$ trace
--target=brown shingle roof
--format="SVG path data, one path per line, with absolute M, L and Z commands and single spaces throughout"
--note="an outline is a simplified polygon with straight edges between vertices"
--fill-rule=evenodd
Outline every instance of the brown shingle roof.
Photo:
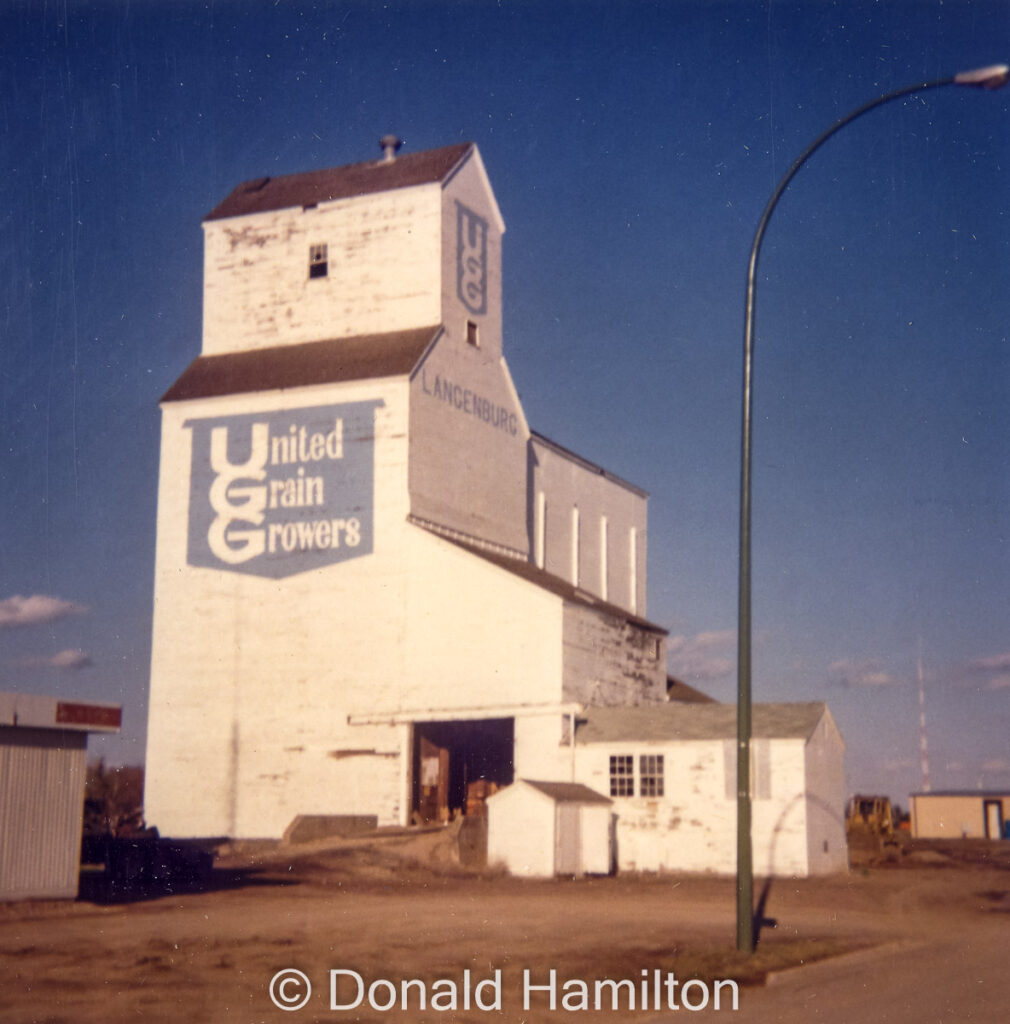
M 441 329 L 438 325 L 423 328 L 375 335 L 366 335 L 211 356 L 202 356 L 193 361 L 161 399 L 166 402 L 338 382 L 409 374 Z
M 589 707 L 577 720 L 576 743 L 684 740 L 734 739 L 737 733 L 736 704 L 684 704 L 668 703 L 625 707 Z M 755 704 L 752 709 L 752 734 L 753 738 L 784 739 L 789 738 L 808 739 L 827 710 L 823 702 Z
M 559 803 L 612 804 L 612 800 L 584 785 L 579 783 L 573 783 L 542 781 L 537 781 L 526 779 L 519 779 L 523 782 Z
M 466 142 L 443 148 L 401 155 L 390 161 L 382 159 L 335 168 L 281 176 L 256 179 L 239 184 L 204 220 L 208 221 L 294 207 L 306 207 L 329 201 L 445 180 L 473 149 L 473 143 Z

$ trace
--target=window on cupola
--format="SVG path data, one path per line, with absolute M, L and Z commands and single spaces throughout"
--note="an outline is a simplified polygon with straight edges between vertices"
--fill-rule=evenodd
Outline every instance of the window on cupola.
M 320 278 L 328 276 L 328 249 L 327 244 L 316 244 L 310 246 L 309 257 L 309 278 Z

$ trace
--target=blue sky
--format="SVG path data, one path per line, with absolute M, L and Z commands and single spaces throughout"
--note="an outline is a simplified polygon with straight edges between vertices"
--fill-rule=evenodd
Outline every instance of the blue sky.
M 1010 5 L 994 2 L 517 2 L 261 3 L 227 2 L 0 3 L 0 496 L 0 688 L 123 702 L 124 735 L 92 740 L 91 751 L 125 763 L 142 759 L 149 659 L 160 396 L 200 350 L 202 218 L 239 180 L 372 159 L 380 136 L 393 130 L 414 151 L 470 139 L 479 145 L 505 219 L 505 351 L 532 426 L 650 491 L 649 617 L 670 629 L 671 670 L 722 700 L 734 699 L 740 358 L 746 256 L 762 207 L 794 157 L 838 116 L 891 89 L 1010 58 Z M 828 700 L 847 740 L 849 790 L 886 792 L 902 801 L 920 785 L 917 674 L 922 659 L 933 788 L 1010 786 L 1010 400 L 1010 188 L 1010 93 L 947 88 L 890 104 L 850 126 L 811 160 L 783 198 L 764 242 L 758 298 L 754 476 L 755 700 Z

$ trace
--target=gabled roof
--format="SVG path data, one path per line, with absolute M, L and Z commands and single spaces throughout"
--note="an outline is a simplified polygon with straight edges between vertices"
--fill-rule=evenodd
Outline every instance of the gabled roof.
M 624 707 L 589 707 L 577 718 L 576 743 L 728 739 L 735 739 L 737 733 L 736 704 L 686 704 L 666 703 Z M 755 704 L 752 708 L 752 737 L 756 739 L 808 739 L 824 715 L 829 712 L 824 702 Z
M 609 804 L 613 801 L 583 784 L 575 783 L 537 781 L 525 779 L 519 779 L 518 781 L 530 786 L 559 803 L 580 803 Z
M 441 330 L 439 325 L 385 334 L 367 335 L 210 356 L 201 356 L 194 360 L 161 399 L 166 402 L 348 381 L 408 375 Z
M 382 159 L 334 168 L 281 176 L 255 179 L 241 183 L 216 207 L 205 217 L 208 221 L 294 207 L 310 207 L 324 202 L 447 180 L 475 147 L 473 143 L 465 142 L 451 146 L 397 156 L 391 160 Z

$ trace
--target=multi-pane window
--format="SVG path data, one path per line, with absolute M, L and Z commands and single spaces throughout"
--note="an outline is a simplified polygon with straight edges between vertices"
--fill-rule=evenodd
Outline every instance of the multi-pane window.
M 642 754 L 639 761 L 639 795 L 645 797 L 662 797 L 664 793 L 664 756 L 660 754 Z
M 327 277 L 328 272 L 328 247 L 326 243 L 311 245 L 309 255 L 309 278 L 315 278 Z
M 637 793 L 639 797 L 656 798 L 664 796 L 664 754 L 643 754 L 638 756 L 638 765 L 637 788 L 635 772 L 636 760 L 634 756 L 630 755 L 611 755 L 609 760 L 610 766 L 610 797 L 634 797 Z
M 634 795 L 634 759 L 632 755 L 611 755 L 610 760 L 610 797 L 626 797 Z

